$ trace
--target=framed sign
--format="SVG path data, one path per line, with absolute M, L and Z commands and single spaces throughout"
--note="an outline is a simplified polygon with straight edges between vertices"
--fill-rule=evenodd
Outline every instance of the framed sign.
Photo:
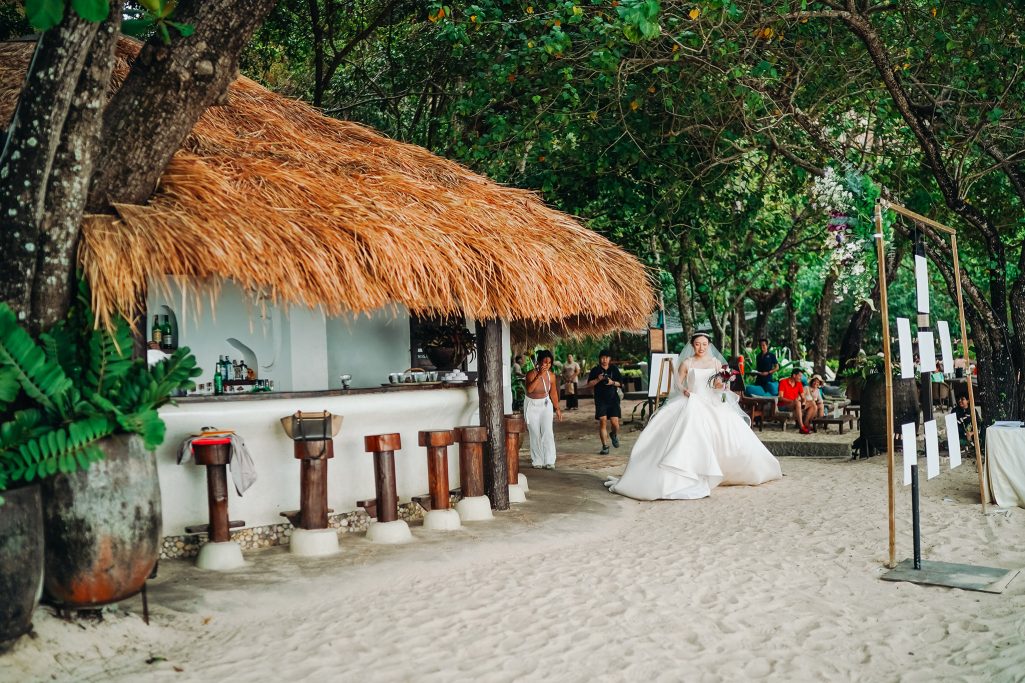
M 649 353 L 662 353 L 666 351 L 666 340 L 664 330 L 660 327 L 648 327 L 648 335 Z

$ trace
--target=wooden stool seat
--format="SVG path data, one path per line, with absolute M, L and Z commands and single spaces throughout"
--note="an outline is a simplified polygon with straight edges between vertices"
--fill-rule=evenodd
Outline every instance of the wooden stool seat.
M 196 466 L 206 466 L 209 521 L 207 525 L 196 525 L 186 528 L 187 533 L 201 533 L 190 529 L 201 529 L 208 532 L 210 541 L 216 543 L 230 541 L 230 528 L 243 526 L 244 522 L 233 523 L 229 520 L 228 509 L 227 467 L 231 458 L 231 439 L 225 436 L 195 438 L 190 442 Z
M 465 498 L 484 496 L 483 446 L 488 440 L 488 428 L 479 426 L 461 426 L 454 429 L 456 439 L 459 443 L 460 481 L 461 494 Z
M 449 483 L 447 447 L 453 444 L 455 435 L 452 430 L 427 430 L 419 432 L 418 438 L 420 446 L 425 447 L 427 452 L 429 495 L 430 501 L 425 505 L 421 503 L 426 510 L 446 510 L 450 508 L 448 488 Z
M 427 430 L 418 432 L 420 447 L 446 447 L 451 445 L 455 442 L 452 430 Z
M 394 451 L 401 449 L 401 436 L 397 432 L 365 436 L 365 450 L 374 454 L 375 483 L 376 497 L 372 504 L 370 500 L 357 501 L 357 505 L 364 508 L 370 516 L 383 523 L 399 520 L 394 458 Z

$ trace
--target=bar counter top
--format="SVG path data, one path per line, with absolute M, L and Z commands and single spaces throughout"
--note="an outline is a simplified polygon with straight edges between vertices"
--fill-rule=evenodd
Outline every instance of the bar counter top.
M 216 402 L 226 402 L 281 399 L 314 398 L 329 396 L 348 396 L 415 391 L 424 391 L 444 389 L 464 388 L 477 385 L 474 380 L 459 382 L 423 383 L 405 383 L 384 385 L 376 387 L 325 390 L 319 391 L 281 391 L 229 393 L 218 395 L 196 395 L 173 398 L 174 403 L 185 404 Z

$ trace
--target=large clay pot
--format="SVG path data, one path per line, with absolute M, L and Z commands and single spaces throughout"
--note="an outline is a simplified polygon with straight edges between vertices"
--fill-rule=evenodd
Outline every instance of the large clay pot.
M 31 629 L 33 612 L 40 598 L 43 573 L 43 524 L 40 489 L 37 485 L 2 492 L 5 502 L 0 508 L 0 653 L 17 638 Z
M 423 350 L 425 354 L 437 370 L 442 371 L 452 370 L 460 366 L 465 358 L 465 356 L 462 352 L 450 347 L 429 347 Z
M 866 378 L 861 395 L 861 436 L 864 444 L 872 451 L 885 451 L 887 443 L 886 412 L 886 388 L 884 374 L 875 374 Z M 895 435 L 900 433 L 902 423 L 918 423 L 919 403 L 917 382 L 913 379 L 893 379 L 893 427 Z
M 87 470 L 69 475 L 60 475 L 44 481 L 43 502 L 45 533 L 45 592 L 48 600 L 63 606 L 81 608 L 95 607 L 130 597 L 140 591 L 159 557 L 161 526 L 161 499 L 154 456 L 145 450 L 141 438 L 135 435 L 118 435 L 103 440 L 101 447 L 107 457 Z

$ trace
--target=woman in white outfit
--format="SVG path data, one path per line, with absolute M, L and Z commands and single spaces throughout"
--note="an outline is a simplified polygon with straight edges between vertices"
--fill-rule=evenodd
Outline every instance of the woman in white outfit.
M 756 485 L 783 477 L 779 463 L 758 439 L 750 427 L 750 420 L 739 407 L 739 399 L 715 376 L 727 362 L 714 348 L 706 335 L 696 334 L 678 359 L 671 396 L 650 420 L 635 445 L 623 477 L 606 482 L 612 492 L 640 500 L 671 499 L 695 499 L 709 496 L 712 489 L 719 485 Z
M 553 416 L 557 416 L 558 420 L 562 420 L 556 377 L 552 371 L 553 357 L 550 351 L 542 350 L 536 354 L 536 368 L 526 374 L 526 396 L 524 404 L 524 417 L 528 427 L 531 462 L 534 468 L 555 469 L 556 451 L 553 426 Z

